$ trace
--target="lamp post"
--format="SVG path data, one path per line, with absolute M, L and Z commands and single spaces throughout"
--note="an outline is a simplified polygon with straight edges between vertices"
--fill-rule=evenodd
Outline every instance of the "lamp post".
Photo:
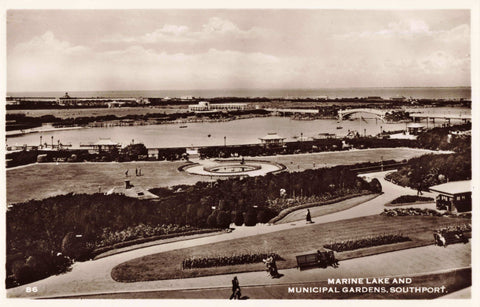
M 226 148 L 226 136 L 224 136 L 224 145 Z

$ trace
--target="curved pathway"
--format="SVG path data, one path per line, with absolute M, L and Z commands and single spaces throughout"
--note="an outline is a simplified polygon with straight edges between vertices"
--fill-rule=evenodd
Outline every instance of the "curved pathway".
M 232 232 L 214 236 L 164 244 L 135 250 L 91 261 L 75 263 L 70 272 L 11 289 L 7 291 L 7 297 L 49 297 L 56 296 L 101 293 L 123 291 L 143 291 L 147 290 L 200 288 L 206 285 L 210 287 L 218 283 L 224 286 L 230 282 L 231 275 L 227 275 L 187 279 L 167 280 L 146 282 L 126 283 L 115 282 L 111 277 L 111 270 L 117 265 L 132 259 L 152 254 L 178 249 L 206 244 L 283 230 L 295 227 L 306 227 L 305 223 L 292 223 L 294 224 L 266 225 L 259 225 L 255 227 L 238 227 Z M 417 193 L 413 190 L 397 186 L 383 179 L 386 172 L 365 174 L 366 177 L 379 179 L 382 185 L 384 193 L 378 197 L 352 208 L 342 211 L 318 217 L 312 220 L 317 223 L 323 223 L 377 214 L 383 211 L 385 204 L 401 195 Z M 401 272 L 391 272 L 387 267 L 379 268 L 381 261 L 374 258 L 371 274 L 376 275 L 380 272 L 385 276 L 403 272 L 406 268 L 401 268 Z M 242 276 L 253 276 L 252 279 L 263 284 L 268 284 L 270 280 L 258 279 L 258 276 L 265 276 L 264 272 L 243 273 Z M 445 249 L 438 249 L 432 246 L 426 246 L 416 250 L 428 250 L 435 248 L 434 255 L 441 251 L 445 252 L 455 249 L 456 245 Z M 25 287 L 37 287 L 38 293 L 26 293 Z M 371 258 L 364 257 L 345 261 L 345 263 L 352 261 L 354 268 L 356 262 Z M 438 262 L 431 267 L 427 267 L 425 272 L 432 270 L 438 270 Z M 398 251 L 387 255 L 396 254 L 400 255 L 408 251 Z M 301 279 L 311 274 L 302 272 Z M 412 273 L 419 271 L 414 264 Z M 465 253 L 470 250 L 469 245 L 461 254 Z M 370 257 L 383 257 L 381 254 Z M 314 274 L 313 279 L 321 277 Z M 404 258 L 400 256 L 398 261 Z M 289 281 L 282 278 L 281 281 Z M 294 271 L 286 270 L 290 273 Z

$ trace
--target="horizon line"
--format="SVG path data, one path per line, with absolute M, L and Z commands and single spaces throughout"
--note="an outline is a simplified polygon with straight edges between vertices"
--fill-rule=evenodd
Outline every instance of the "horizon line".
M 198 88 L 182 89 L 120 89 L 110 90 L 100 89 L 78 90 L 24 90 L 6 91 L 6 93 L 31 92 L 98 92 L 135 91 L 216 91 L 249 90 L 323 90 L 346 89 L 385 89 L 396 88 L 400 89 L 405 88 L 470 88 L 471 90 L 472 86 L 471 85 L 467 86 L 397 86 L 378 87 L 374 86 L 364 87 L 329 87 L 307 88 L 208 88 L 202 89 Z

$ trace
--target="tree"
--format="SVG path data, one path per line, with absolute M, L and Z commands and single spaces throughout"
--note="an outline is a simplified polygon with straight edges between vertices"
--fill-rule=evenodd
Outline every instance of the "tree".
M 257 222 L 257 215 L 254 209 L 249 209 L 246 214 L 245 219 L 245 226 L 255 226 Z
M 22 265 L 22 266 L 15 270 L 14 275 L 16 280 L 21 284 L 29 283 L 34 281 L 35 279 L 35 273 L 33 269 L 30 266 L 26 265 Z
M 234 222 L 236 226 L 242 226 L 244 222 L 244 220 L 243 213 L 240 211 L 236 211 L 235 215 Z
M 374 178 L 370 183 L 370 190 L 375 193 L 380 193 L 382 192 L 382 188 L 381 184 L 377 178 Z
M 215 211 L 213 212 L 208 216 L 207 220 L 207 224 L 209 227 L 216 228 L 217 226 L 216 213 Z
M 131 144 L 122 149 L 122 153 L 132 160 L 138 160 L 138 156 L 141 155 L 147 155 L 148 153 L 148 151 L 144 144 L 139 143 L 137 144 Z
M 223 228 L 228 228 L 230 224 L 231 221 L 230 214 L 229 214 L 223 210 L 219 212 L 216 219 L 217 225 L 218 227 Z
M 77 236 L 72 232 L 68 232 L 65 236 L 62 241 L 61 248 L 62 246 L 62 254 L 69 257 L 73 259 L 82 259 L 87 256 L 88 251 L 87 250 L 86 245 L 83 239 L 81 238 L 77 238 Z
M 277 215 L 275 213 L 275 212 L 268 208 L 267 208 L 260 210 L 257 215 L 257 222 L 262 223 L 269 223 L 267 222 Z

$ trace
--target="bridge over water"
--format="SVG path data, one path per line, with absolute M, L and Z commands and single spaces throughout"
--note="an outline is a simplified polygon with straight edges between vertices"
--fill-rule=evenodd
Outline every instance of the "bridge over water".
M 385 121 L 385 115 L 391 110 L 376 109 L 360 108 L 356 108 L 358 109 L 353 109 L 339 110 L 338 112 L 338 116 L 340 120 L 346 119 L 350 117 L 352 114 L 361 113 L 365 113 L 372 114 L 376 116 L 383 121 Z

